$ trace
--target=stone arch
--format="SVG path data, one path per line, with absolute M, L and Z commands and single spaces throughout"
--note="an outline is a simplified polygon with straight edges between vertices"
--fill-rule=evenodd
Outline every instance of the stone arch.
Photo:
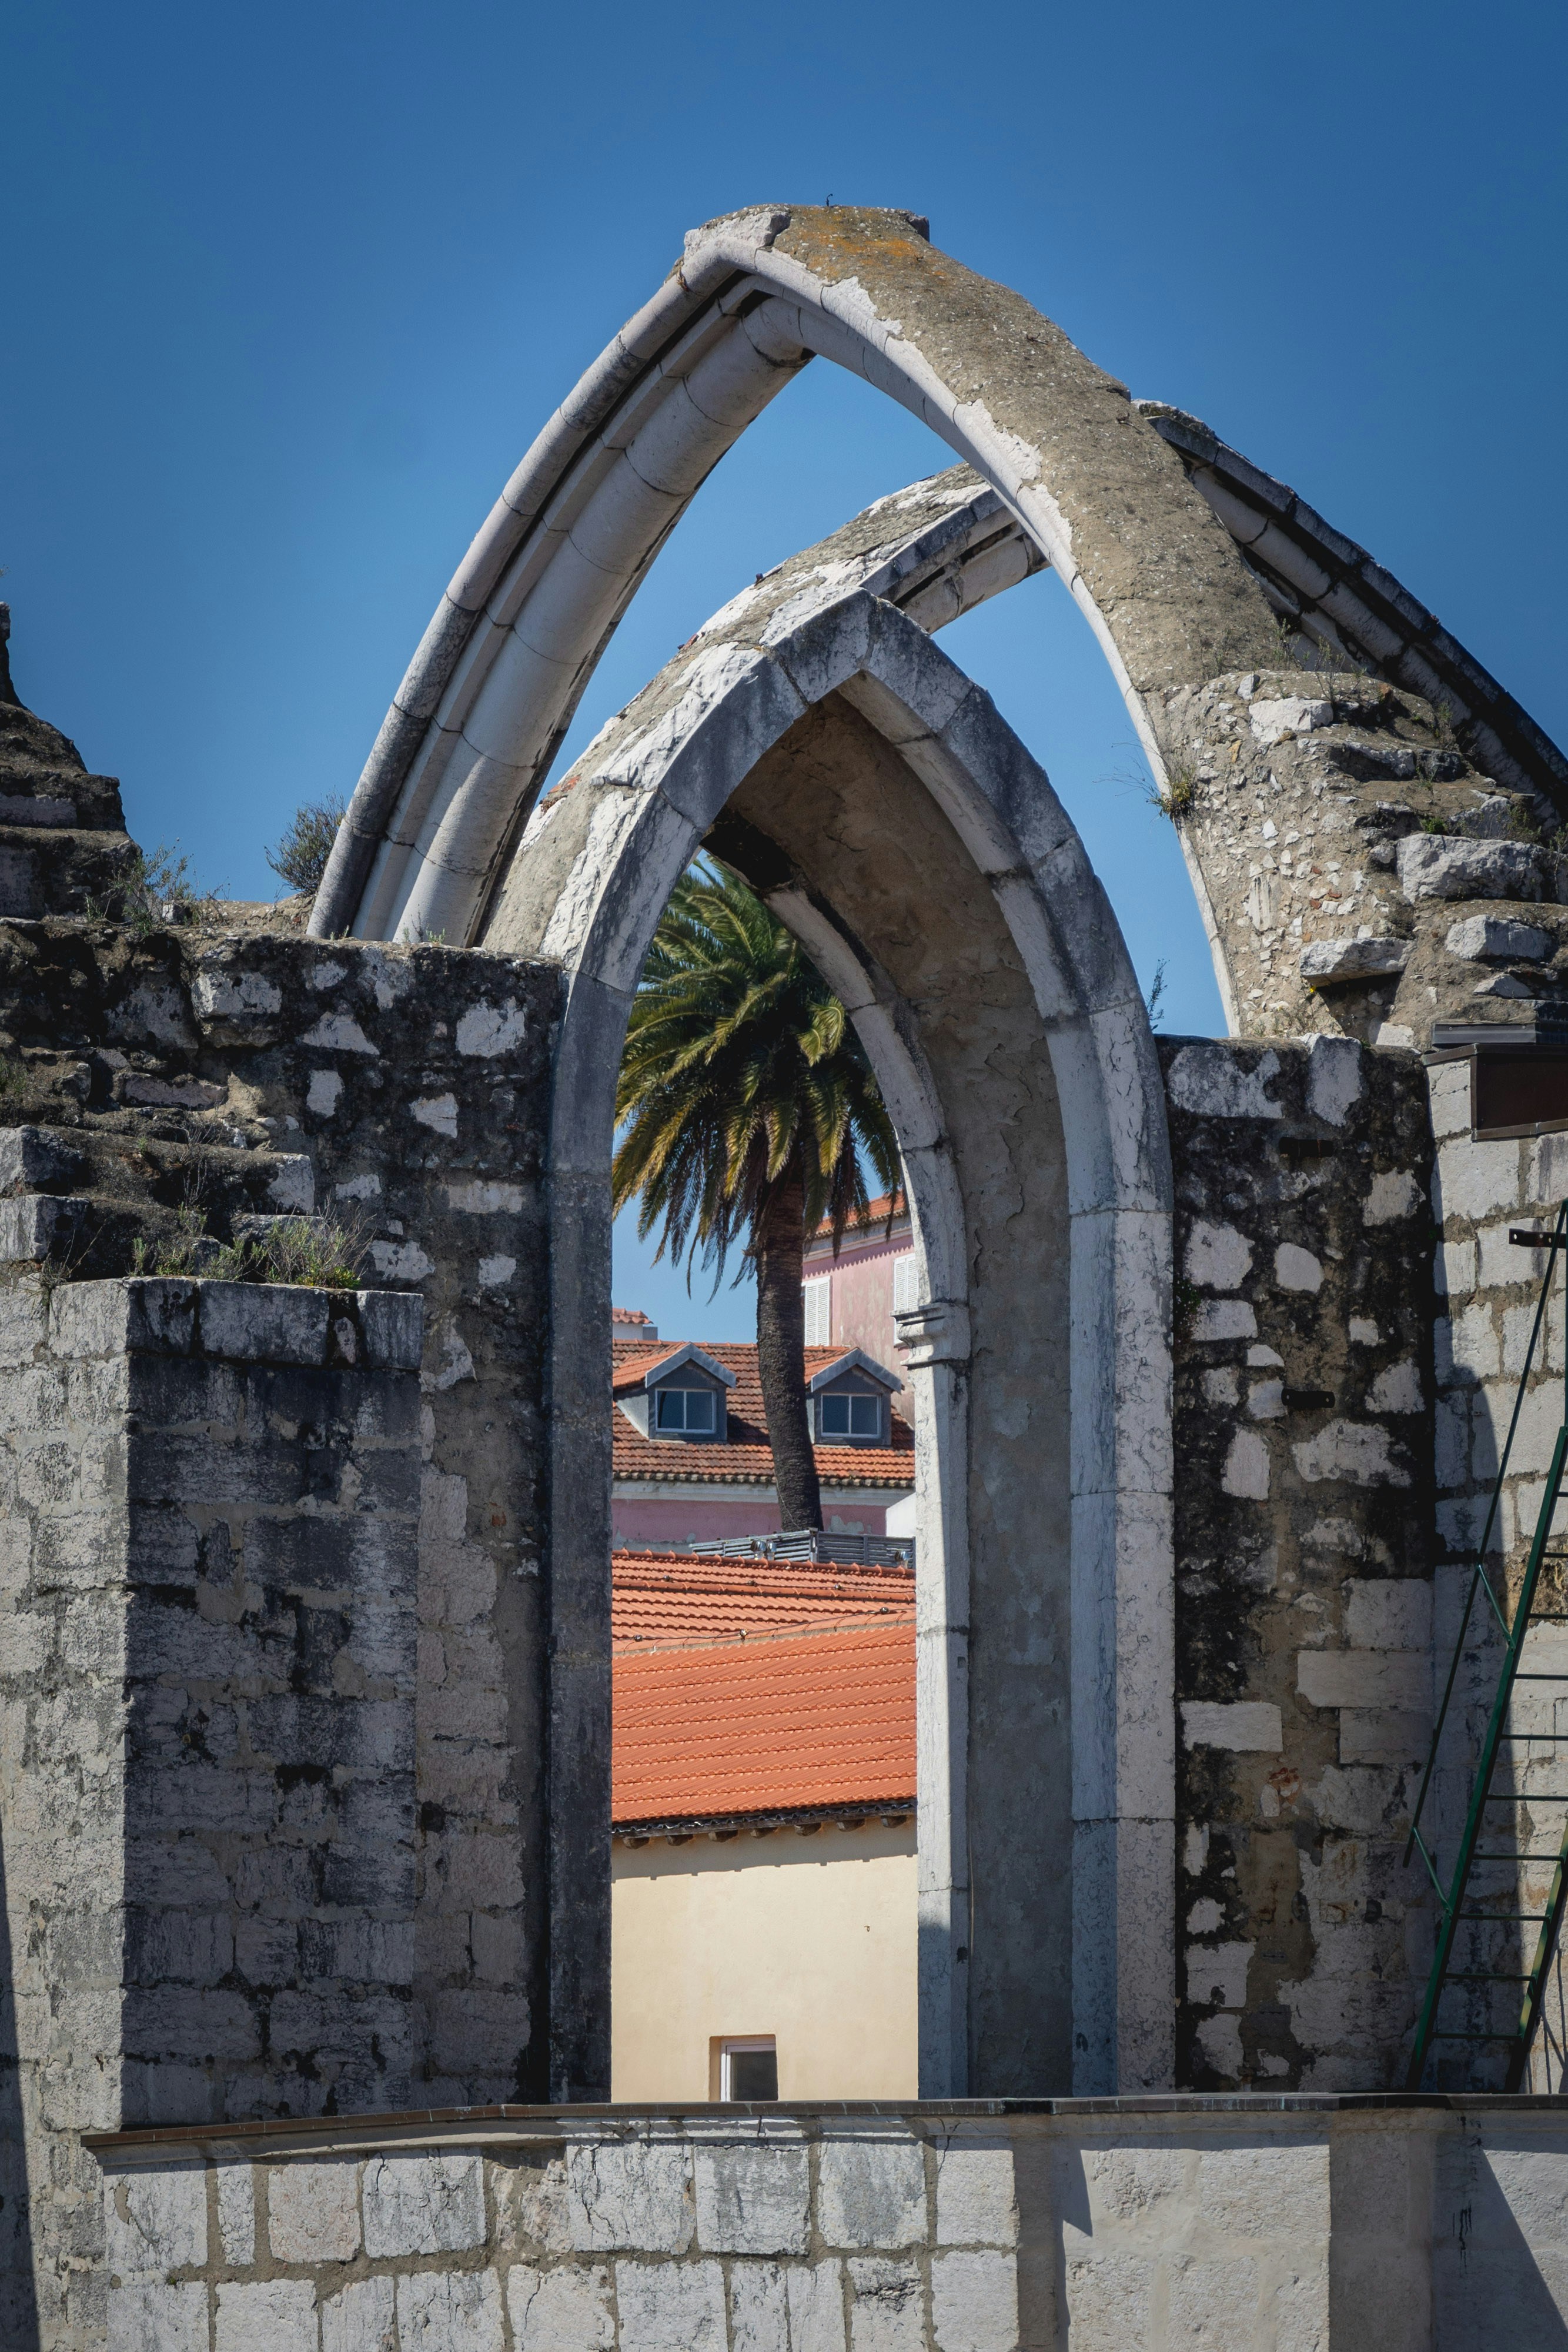
M 1231 1030 L 1317 1028 L 1398 1036 L 1412 1008 L 1373 982 L 1408 961 L 1409 909 L 1374 877 L 1347 897 L 1294 879 L 1250 887 L 1275 869 L 1275 835 L 1340 835 L 1313 873 L 1365 872 L 1382 819 L 1340 782 L 1344 746 L 1306 740 L 1324 726 L 1363 730 L 1369 718 L 1446 760 L 1455 740 L 1465 754 L 1446 818 L 1459 816 L 1499 782 L 1541 818 L 1568 813 L 1568 762 L 1514 701 L 1397 582 L 1291 493 L 1178 410 L 1136 402 L 1022 299 L 930 247 L 923 219 L 887 210 L 764 206 L 720 219 L 690 235 L 682 264 L 591 367 L 530 449 L 474 542 L 411 665 L 361 778 L 311 918 L 316 934 L 481 939 L 508 862 L 599 653 L 696 488 L 747 425 L 813 354 L 841 363 L 918 414 L 989 483 L 1015 544 L 1058 570 L 1100 643 L 1174 814 Z M 1305 711 L 1283 780 L 1237 770 L 1237 709 L 1253 698 Z M 1368 981 L 1329 1010 L 1313 988 L 1326 960 L 1331 975 Z M 1350 674 L 1330 702 L 1299 673 L 1343 660 Z M 1356 682 L 1370 675 L 1404 690 L 1405 699 L 1369 708 Z M 1289 805 L 1272 825 L 1265 802 L 1281 790 Z
M 706 839 L 743 867 L 846 1000 L 900 1129 L 924 1264 L 924 1302 L 912 1327 L 921 1494 L 921 2084 L 926 2095 L 1157 2087 L 1171 2081 L 1174 1762 L 1169 1375 L 1169 1165 L 1161 1082 L 1146 1014 L 1115 920 L 1050 782 L 989 702 L 904 613 L 862 588 L 835 594 L 828 564 L 803 558 L 704 631 L 603 734 L 569 782 L 537 811 L 489 920 L 491 945 L 559 964 L 564 985 L 550 1153 L 553 1206 L 552 1581 L 572 1620 L 557 1633 L 555 1754 L 583 1752 L 601 1698 L 590 1620 L 609 1547 L 602 1333 L 608 1323 L 608 1167 L 620 1044 L 632 992 L 667 892 Z M 557 1868 L 591 1874 L 570 1795 L 556 1811 Z M 948 557 L 959 566 L 984 525 L 948 485 Z M 942 593 L 936 574 L 911 567 L 918 593 Z
M 1135 411 L 1127 393 L 1021 299 L 931 247 L 924 223 L 900 212 L 766 206 L 714 222 L 689 236 L 682 264 L 594 364 L 531 447 L 474 542 L 406 675 L 353 799 L 311 919 L 317 935 L 482 937 L 506 866 L 599 654 L 670 530 L 719 457 L 809 358 L 819 353 L 855 372 L 921 416 L 979 473 L 1076 599 L 1113 668 L 1157 777 L 1165 765 L 1147 697 L 1278 657 L 1270 602 L 1175 452 Z

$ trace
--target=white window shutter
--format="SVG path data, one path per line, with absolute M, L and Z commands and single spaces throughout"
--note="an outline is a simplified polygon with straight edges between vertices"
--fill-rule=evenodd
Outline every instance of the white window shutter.
M 918 1303 L 915 1252 L 910 1251 L 894 1259 L 893 1307 L 895 1314 L 912 1310 Z
M 824 1346 L 831 1343 L 830 1314 L 831 1276 L 810 1279 L 802 1284 L 804 1307 L 804 1339 L 807 1346 Z

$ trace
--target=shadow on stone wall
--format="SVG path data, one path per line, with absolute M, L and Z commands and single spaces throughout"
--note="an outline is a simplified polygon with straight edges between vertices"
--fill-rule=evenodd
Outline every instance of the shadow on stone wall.
M 16 1984 L 6 1893 L 4 1846 L 0 1843 L 0 2340 L 14 2352 L 34 2352 L 39 2339 L 33 2264 L 17 2037 Z

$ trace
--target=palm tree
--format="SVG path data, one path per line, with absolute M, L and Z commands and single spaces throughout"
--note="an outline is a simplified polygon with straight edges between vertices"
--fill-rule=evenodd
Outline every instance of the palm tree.
M 677 884 L 655 935 L 631 1013 L 616 1103 L 623 1132 L 612 1171 L 615 1211 L 640 1193 L 639 1235 L 663 1224 L 658 1255 L 713 1267 L 716 1286 L 730 1249 L 740 1239 L 756 1267 L 758 1365 L 783 1528 L 821 1528 L 821 1499 L 806 1407 L 802 1272 L 806 1236 L 829 1219 L 836 1248 L 847 1224 L 868 1214 L 865 1165 L 890 1196 L 899 1181 L 897 1142 L 873 1072 L 844 1011 L 792 938 L 739 877 L 713 860 L 698 861 Z

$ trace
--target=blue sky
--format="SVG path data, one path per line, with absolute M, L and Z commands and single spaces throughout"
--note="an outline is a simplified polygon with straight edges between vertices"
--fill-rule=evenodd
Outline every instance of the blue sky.
M 1568 738 L 1563 639 L 1565 18 L 1560 5 L 948 5 L 541 9 L 470 0 L 236 9 L 89 2 L 13 16 L 0 105 L 6 334 L 0 371 L 0 547 L 19 691 L 124 784 L 131 827 L 143 842 L 179 841 L 203 881 L 238 896 L 271 893 L 263 851 L 301 798 L 350 789 L 400 674 L 465 542 L 544 416 L 676 256 L 685 227 L 747 202 L 836 198 L 926 210 L 938 245 L 1024 292 L 1134 392 L 1189 407 L 1376 552 L 1559 737 Z M 1164 960 L 1167 1027 L 1218 1029 L 1219 1006 L 1173 835 L 1151 808 L 1128 720 L 1077 618 L 1048 575 L 961 623 L 944 638 L 1044 761 L 1086 836 L 1146 984 Z M 566 757 L 742 582 L 949 455 L 906 415 L 820 362 L 772 407 L 706 485 L 598 674 Z M 617 1261 L 618 1295 L 674 1326 L 740 1337 L 750 1306 L 728 1290 L 701 1312 L 630 1245 Z

